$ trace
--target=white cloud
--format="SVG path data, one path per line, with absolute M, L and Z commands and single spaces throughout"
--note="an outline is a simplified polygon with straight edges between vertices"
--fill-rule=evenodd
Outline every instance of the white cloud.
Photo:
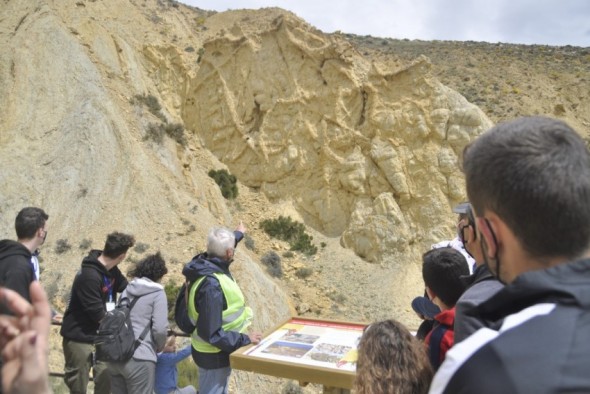
M 430 40 L 447 40 L 501 42 L 532 44 L 590 46 L 590 0 L 499 0 L 489 1 L 455 0 L 302 0 L 295 1 L 277 0 L 182 0 L 182 2 L 207 10 L 224 11 L 228 9 L 245 8 L 278 7 L 291 11 L 312 25 L 326 32 L 340 31 L 347 33 L 385 37 Z

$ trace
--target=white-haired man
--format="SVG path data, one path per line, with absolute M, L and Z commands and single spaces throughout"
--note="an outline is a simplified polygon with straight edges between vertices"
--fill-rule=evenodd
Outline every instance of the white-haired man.
M 197 255 L 183 268 L 183 273 L 190 283 L 188 303 L 189 317 L 196 322 L 196 328 L 191 336 L 192 356 L 199 369 L 199 393 L 224 394 L 228 393 L 228 385 L 231 372 L 229 357 L 231 353 L 241 347 L 261 340 L 261 334 L 257 333 L 246 334 L 252 318 L 252 310 L 246 306 L 244 297 L 239 287 L 231 275 L 229 269 L 234 257 L 235 248 L 244 235 L 245 228 L 241 222 L 235 232 L 222 228 L 214 228 L 208 233 L 207 252 Z

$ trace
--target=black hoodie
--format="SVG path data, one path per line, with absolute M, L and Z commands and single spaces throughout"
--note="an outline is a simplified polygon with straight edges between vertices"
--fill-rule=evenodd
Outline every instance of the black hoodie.
M 83 343 L 93 343 L 100 321 L 106 312 L 106 304 L 108 300 L 108 286 L 111 286 L 114 303 L 116 299 L 116 293 L 120 293 L 127 287 L 127 281 L 119 269 L 115 267 L 108 271 L 98 258 L 102 252 L 98 250 L 93 250 L 82 260 L 81 270 L 77 273 L 72 286 L 69 304 L 64 316 L 60 333 L 64 338 Z
M 31 261 L 31 252 L 25 246 L 18 242 L 10 240 L 2 240 L 0 243 L 0 286 L 8 288 L 15 291 L 30 302 L 29 286 L 35 278 Z M 0 313 L 4 314 L 11 313 L 4 305 L 0 305 Z

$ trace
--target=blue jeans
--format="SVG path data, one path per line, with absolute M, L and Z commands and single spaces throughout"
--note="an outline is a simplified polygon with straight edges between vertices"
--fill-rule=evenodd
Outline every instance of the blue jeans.
M 214 369 L 205 369 L 198 367 L 199 379 L 199 394 L 228 394 L 229 379 L 231 372 L 231 368 L 229 367 Z

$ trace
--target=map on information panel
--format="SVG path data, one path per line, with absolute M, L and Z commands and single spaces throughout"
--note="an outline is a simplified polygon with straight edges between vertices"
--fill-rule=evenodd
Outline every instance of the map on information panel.
M 244 355 L 311 366 L 325 367 L 343 371 L 355 371 L 357 358 L 357 346 L 365 325 L 310 320 L 293 318 L 289 321 L 264 338 L 261 343 L 245 352 Z

